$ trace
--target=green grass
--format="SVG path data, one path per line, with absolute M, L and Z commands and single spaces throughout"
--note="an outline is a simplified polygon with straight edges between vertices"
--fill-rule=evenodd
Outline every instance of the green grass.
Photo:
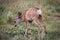
M 57 39 L 60 40 L 60 23 L 57 22 L 49 22 L 49 21 L 47 22 L 47 33 L 43 39 L 43 40 L 57 40 Z M 13 37 L 17 35 L 20 36 L 20 39 L 23 39 L 23 38 L 21 38 L 21 35 L 23 37 L 24 33 L 25 30 L 24 31 L 25 23 L 21 23 L 21 24 L 20 23 L 18 27 L 14 27 L 14 25 L 11 25 L 12 24 L 0 25 L 0 30 L 1 32 L 4 32 Z M 33 27 L 37 25 L 34 25 L 28 30 L 28 34 L 30 30 L 31 30 L 32 33 L 32 37 L 35 37 L 35 40 L 38 40 L 38 35 L 37 36 L 38 28 L 37 27 Z M 42 36 L 44 36 L 44 33 L 41 33 Z M 41 28 L 43 28 L 41 27 Z M 42 30 L 42 29 L 41 29 Z M 42 31 L 41 31 L 42 32 Z M 29 35 L 28 35 L 29 36 Z M 29 37 L 28 38 L 29 38 Z

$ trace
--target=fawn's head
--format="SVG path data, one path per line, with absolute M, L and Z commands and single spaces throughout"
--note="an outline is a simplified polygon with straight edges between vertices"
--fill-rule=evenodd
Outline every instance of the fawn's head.
M 15 28 L 19 23 L 20 22 L 21 22 L 22 13 L 18 12 L 18 13 L 14 21 Z

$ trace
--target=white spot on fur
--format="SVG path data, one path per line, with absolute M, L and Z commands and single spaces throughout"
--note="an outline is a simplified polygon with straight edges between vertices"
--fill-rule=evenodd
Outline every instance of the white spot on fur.
M 41 10 L 37 10 L 37 13 L 41 15 L 42 13 L 42 11 Z

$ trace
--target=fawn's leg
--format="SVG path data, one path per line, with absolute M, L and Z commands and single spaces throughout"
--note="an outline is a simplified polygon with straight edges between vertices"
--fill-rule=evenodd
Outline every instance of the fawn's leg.
M 30 27 L 31 26 L 29 22 L 27 20 L 25 30 L 25 37 L 27 34 L 27 32 Z
M 35 17 L 34 22 L 38 27 L 38 32 L 39 40 L 40 40 L 40 23 L 39 19 L 36 19 Z
M 44 32 L 47 33 L 46 30 L 46 21 L 43 15 L 42 15 L 41 19 L 42 19 L 44 26 Z
M 32 20 L 30 20 L 29 23 L 30 23 L 29 26 L 30 31 L 29 32 L 29 38 L 30 36 L 29 40 L 32 40 L 32 33 L 30 28 L 32 25 Z
M 27 35 L 28 26 L 28 22 L 26 22 L 25 31 L 24 37 L 25 36 Z

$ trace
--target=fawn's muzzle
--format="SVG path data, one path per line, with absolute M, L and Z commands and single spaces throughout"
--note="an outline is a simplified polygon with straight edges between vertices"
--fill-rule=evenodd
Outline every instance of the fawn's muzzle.
M 16 19 L 14 22 L 15 27 L 17 27 L 18 23 L 19 25 L 20 19 Z

